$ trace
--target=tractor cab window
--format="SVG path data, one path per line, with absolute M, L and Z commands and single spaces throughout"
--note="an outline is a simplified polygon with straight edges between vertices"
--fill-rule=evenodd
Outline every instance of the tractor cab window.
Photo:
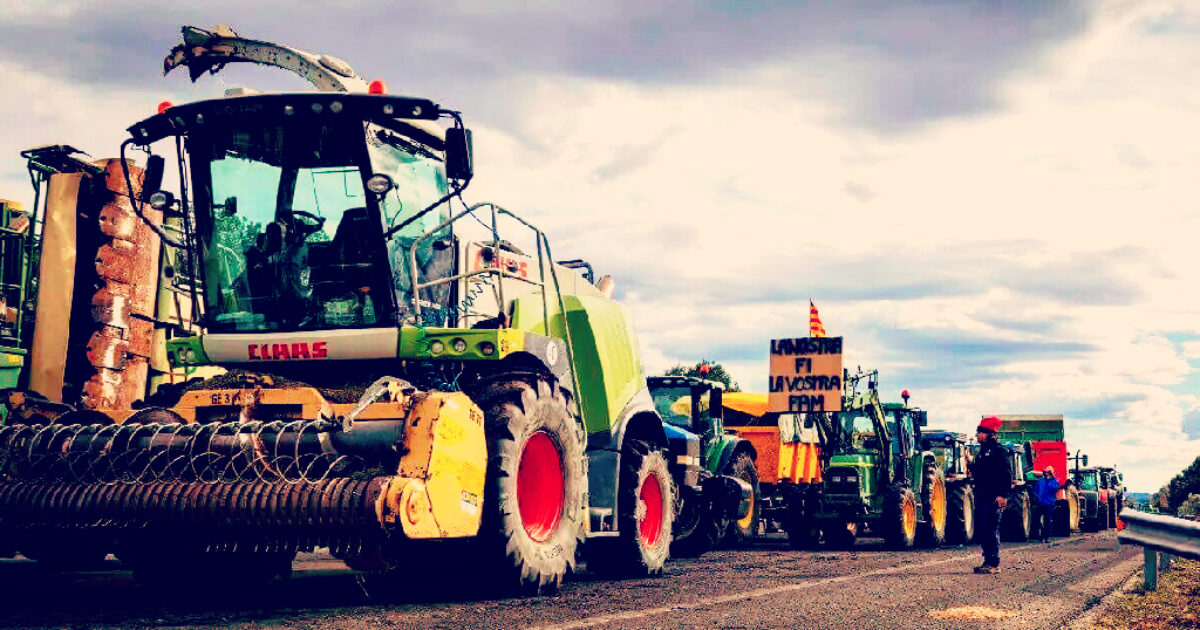
M 384 232 L 399 228 L 387 244 L 389 261 L 393 270 L 395 299 L 400 309 L 402 323 L 438 326 L 451 324 L 457 314 L 452 312 L 449 302 L 451 285 L 447 282 L 421 290 L 421 321 L 417 322 L 412 307 L 412 277 L 410 247 L 423 235 L 434 233 L 431 237 L 421 242 L 416 253 L 416 272 L 418 282 L 428 282 L 449 277 L 453 273 L 454 251 L 451 234 L 448 228 L 433 232 L 450 217 L 450 205 L 446 203 L 420 214 L 447 194 L 448 187 L 438 139 L 414 127 L 407 129 L 408 135 L 399 133 L 407 128 L 389 129 L 369 122 L 366 126 L 366 147 L 373 173 L 390 176 L 394 184 L 391 190 L 378 198 Z
M 265 118 L 250 118 L 228 124 L 213 124 L 189 139 L 196 195 L 196 224 L 204 274 L 208 327 L 215 332 L 330 329 L 384 325 L 389 318 L 391 299 L 387 286 L 387 268 L 382 259 L 381 233 L 363 184 L 371 174 L 366 167 L 361 140 L 361 122 L 321 125 L 286 124 Z
M 1086 473 L 1079 476 L 1079 485 L 1082 490 L 1095 491 L 1099 490 L 1097 476 L 1093 474 L 1086 474 Z
M 662 419 L 675 426 L 690 430 L 692 429 L 692 418 L 691 414 L 693 398 L 690 387 L 668 387 L 654 389 L 653 396 L 655 407 Z

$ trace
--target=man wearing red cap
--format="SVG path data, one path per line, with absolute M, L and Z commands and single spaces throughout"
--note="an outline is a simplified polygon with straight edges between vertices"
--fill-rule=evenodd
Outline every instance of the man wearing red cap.
M 971 464 L 971 472 L 974 483 L 974 490 L 978 507 L 976 535 L 980 542 L 984 563 L 974 571 L 986 574 L 999 572 L 1000 554 L 999 532 L 1001 516 L 1012 488 L 1011 469 L 1007 454 L 996 440 L 995 435 L 1001 425 L 1000 419 L 994 416 L 982 418 L 977 430 L 977 439 L 980 445 L 979 453 Z

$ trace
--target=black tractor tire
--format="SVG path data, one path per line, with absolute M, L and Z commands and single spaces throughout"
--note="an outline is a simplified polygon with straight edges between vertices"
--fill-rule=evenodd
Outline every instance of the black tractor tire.
M 916 544 L 917 530 L 916 501 L 913 492 L 905 487 L 893 485 L 888 488 L 886 492 L 881 529 L 888 547 L 898 550 L 905 550 L 910 549 Z
M 1004 523 L 1002 530 L 1005 540 L 1016 542 L 1023 542 L 1028 540 L 1032 533 L 1032 511 L 1029 494 L 1025 492 L 1019 492 L 1010 496 L 1002 516 Z
M 749 452 L 744 451 L 737 454 L 730 463 L 726 466 L 724 474 L 738 478 L 750 485 L 752 490 L 750 511 L 742 520 L 731 519 L 724 538 L 724 544 L 728 546 L 736 546 L 748 543 L 757 535 L 761 514 L 761 493 L 757 469 L 754 458 Z
M 698 494 L 692 501 L 695 505 L 687 506 L 678 514 L 678 519 L 696 519 L 687 535 L 680 535 L 671 543 L 670 554 L 675 557 L 695 557 L 713 549 L 719 544 L 729 525 L 730 520 L 723 506 L 715 506 L 702 494 Z M 676 525 L 680 525 L 677 519 Z
M 947 529 L 948 499 L 944 473 L 931 462 L 927 462 L 924 468 L 922 480 L 922 519 L 918 524 L 918 540 L 922 547 L 937 548 L 945 543 Z
M 851 549 L 855 544 L 858 535 L 859 525 L 857 522 L 834 523 L 824 529 L 826 544 L 831 548 L 845 550 Z
M 1064 491 L 1064 499 L 1056 501 L 1054 509 L 1054 530 L 1053 535 L 1057 537 L 1069 537 L 1074 530 L 1078 529 L 1072 527 L 1072 505 L 1075 505 L 1075 511 L 1074 520 L 1078 521 L 1078 494 L 1076 490 L 1073 486 L 1069 486 Z
M 1109 498 L 1109 513 L 1108 524 L 1110 528 L 1117 528 L 1117 521 L 1119 513 L 1119 508 L 1117 500 L 1115 496 Z
M 532 594 L 555 592 L 567 575 L 575 569 L 576 552 L 584 537 L 584 514 L 587 477 L 583 430 L 571 411 L 570 400 L 551 376 L 532 374 L 510 374 L 488 380 L 471 396 L 484 413 L 488 450 L 488 469 L 480 534 L 476 542 L 481 546 L 479 559 L 484 565 L 487 582 L 502 591 Z M 553 498 L 538 500 L 544 494 L 556 494 L 561 491 L 561 501 Z
M 622 450 L 620 478 L 618 484 L 618 536 L 613 539 L 599 539 L 589 542 L 587 556 L 589 570 L 608 576 L 634 577 L 660 574 L 669 555 L 676 501 L 676 489 L 662 450 L 646 442 L 630 440 Z
M 1098 506 L 1097 516 L 1095 520 L 1094 531 L 1106 531 L 1109 527 L 1108 506 L 1107 502 L 1100 502 Z
M 950 501 L 947 516 L 947 540 L 954 544 L 966 545 L 973 541 L 975 530 L 975 500 L 972 486 L 964 482 L 959 482 L 954 485 L 949 494 Z
M 803 492 L 794 491 L 787 495 L 783 527 L 787 535 L 788 541 L 791 548 L 799 550 L 812 550 L 819 547 L 822 535 L 821 530 L 809 512 L 809 505 Z

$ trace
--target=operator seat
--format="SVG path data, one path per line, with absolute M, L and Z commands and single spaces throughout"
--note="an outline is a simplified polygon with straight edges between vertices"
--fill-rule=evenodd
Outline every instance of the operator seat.
M 373 229 L 366 207 L 346 209 L 338 223 L 334 236 L 330 242 L 319 248 L 320 252 L 313 257 L 312 280 L 322 300 L 352 292 L 357 295 L 360 288 L 372 286 L 374 282 L 374 266 L 371 259 L 371 253 L 379 234 L 378 229 Z

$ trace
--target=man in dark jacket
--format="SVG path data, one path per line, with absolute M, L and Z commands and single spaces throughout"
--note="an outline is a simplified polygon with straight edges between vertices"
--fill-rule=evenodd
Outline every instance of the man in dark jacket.
M 983 564 L 975 569 L 976 573 L 995 573 L 999 571 L 1000 555 L 999 532 L 1002 514 L 1012 487 L 1011 470 L 1008 455 L 994 437 L 1002 422 L 996 417 L 987 417 L 982 419 L 977 430 L 977 439 L 980 444 L 980 450 L 971 465 L 975 497 L 978 506 L 976 535 L 979 539 L 984 560 Z

